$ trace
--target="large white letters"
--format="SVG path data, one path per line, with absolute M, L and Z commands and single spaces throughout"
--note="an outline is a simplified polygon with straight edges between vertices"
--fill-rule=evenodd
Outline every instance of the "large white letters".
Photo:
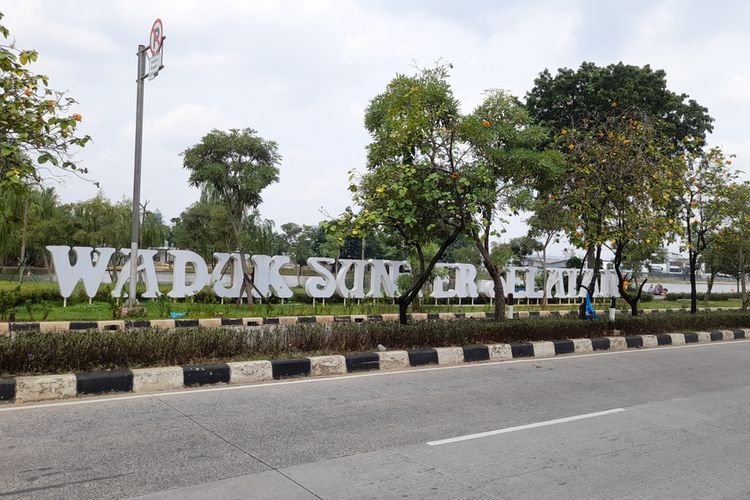
M 398 283 L 400 276 L 412 272 L 407 261 L 340 259 L 336 275 L 329 269 L 336 259 L 322 257 L 310 257 L 307 263 L 316 275 L 307 277 L 300 283 L 309 297 L 328 299 L 335 293 L 344 298 L 354 299 L 395 297 L 399 294 Z M 168 250 L 173 257 L 172 288 L 167 295 L 173 298 L 190 297 L 210 285 L 216 295 L 223 298 L 237 298 L 244 278 L 239 253 L 214 253 L 215 262 L 211 274 L 207 264 L 197 253 L 187 250 Z M 115 253 L 114 248 L 48 246 L 56 273 L 61 296 L 68 298 L 79 281 L 83 281 L 86 294 L 94 298 L 104 277 L 110 260 Z M 494 297 L 493 281 L 477 280 L 477 270 L 474 265 L 458 263 L 439 263 L 434 267 L 447 271 L 434 278 L 431 296 L 436 299 Z M 290 288 L 296 281 L 286 282 L 281 270 L 290 260 L 288 256 L 245 255 L 254 265 L 253 296 L 257 298 L 273 296 L 290 299 L 294 294 Z M 536 285 L 539 268 L 509 266 L 501 278 L 505 295 L 513 293 L 516 298 L 542 298 L 542 291 Z M 547 272 L 547 296 L 557 298 L 585 297 L 586 290 L 576 291 L 577 269 L 549 268 Z M 157 250 L 139 250 L 138 272 L 146 284 L 145 298 L 156 298 L 159 294 L 154 260 Z M 592 293 L 596 297 L 618 296 L 616 273 L 603 269 Z M 130 279 L 129 262 L 125 262 L 111 296 L 121 297 L 123 285 Z M 586 283 L 591 279 L 592 270 L 584 269 L 582 282 Z M 127 257 L 131 251 L 124 247 L 119 253 Z M 229 266 L 229 284 L 225 283 L 225 270 Z M 75 256 L 75 264 L 71 264 L 71 249 Z M 194 269 L 192 273 L 188 272 L 189 265 Z M 369 271 L 369 282 L 365 277 Z
M 54 268 L 56 272 L 60 294 L 67 299 L 72 293 L 77 283 L 82 280 L 88 297 L 94 297 L 106 272 L 109 261 L 115 250 L 114 248 L 99 248 L 95 250 L 91 247 L 73 247 L 76 257 L 76 263 L 71 266 L 70 257 L 70 246 L 46 246 L 47 250 L 51 253 Z
M 137 274 L 143 273 L 143 277 L 146 285 L 146 290 L 141 296 L 145 298 L 157 298 L 160 294 L 153 259 L 158 250 L 143 249 L 138 251 Z M 119 274 L 117 282 L 112 294 L 113 297 L 120 297 L 124 285 L 130 278 L 130 259 L 127 260 Z M 130 249 L 123 248 L 119 251 L 126 256 L 130 256 Z
M 173 270 L 173 288 L 167 295 L 173 298 L 182 298 L 188 296 L 194 295 L 209 284 L 209 278 L 208 269 L 206 263 L 197 253 L 187 250 L 169 250 L 168 253 L 174 257 Z M 192 264 L 194 269 L 194 277 L 192 283 L 186 283 L 186 269 L 188 264 Z
M 218 296 L 224 298 L 237 298 L 240 292 L 242 286 L 242 282 L 244 277 L 239 253 L 213 253 L 216 260 L 216 264 L 212 272 L 211 279 L 213 286 L 214 293 Z M 231 286 L 227 288 L 222 284 L 223 271 L 230 259 L 232 260 L 231 275 L 230 274 Z
M 334 276 L 324 265 L 330 265 L 335 263 L 335 259 L 331 258 L 312 257 L 307 260 L 308 266 L 312 268 L 318 275 L 318 276 L 308 278 L 305 283 L 305 291 L 308 296 L 315 298 L 328 298 L 332 296 L 336 289 L 336 280 Z
M 289 298 L 293 296 L 293 293 L 281 276 L 280 269 L 283 265 L 289 263 L 290 259 L 286 256 L 277 256 L 271 257 L 264 255 L 255 255 L 251 257 L 255 268 L 253 296 L 260 297 L 259 292 L 264 297 L 271 297 L 271 288 L 276 296 L 282 298 Z

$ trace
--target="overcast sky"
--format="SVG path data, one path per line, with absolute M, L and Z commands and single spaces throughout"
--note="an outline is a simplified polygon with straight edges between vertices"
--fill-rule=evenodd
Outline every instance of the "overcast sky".
M 260 214 L 281 224 L 287 222 L 314 224 L 322 219 L 320 208 L 335 216 L 351 203 L 347 189 L 347 171 L 363 168 L 368 135 L 363 126 L 363 110 L 397 73 L 412 73 L 415 62 L 424 68 L 441 59 L 453 64 L 451 82 L 465 112 L 472 111 L 486 89 L 502 88 L 522 97 L 543 68 L 578 67 L 583 60 L 603 65 L 619 62 L 665 69 L 670 90 L 687 93 L 707 108 L 716 121 L 711 142 L 738 156 L 735 166 L 747 172 L 750 159 L 750 58 L 750 2 L 688 1 L 578 1 L 556 2 L 512 1 L 463 2 L 447 1 L 139 1 L 5 0 L 0 8 L 18 47 L 38 49 L 41 58 L 32 68 L 51 77 L 51 86 L 78 99 L 83 131 L 94 139 L 77 157 L 113 201 L 132 194 L 137 44 L 147 44 L 151 24 L 157 17 L 163 19 L 165 36 L 164 70 L 155 80 L 146 82 L 142 199 L 150 201 L 149 208 L 161 210 L 167 221 L 198 199 L 197 190 L 189 188 L 179 153 L 200 140 L 209 130 L 248 127 L 277 142 L 283 158 L 279 182 L 265 190 Z M 70 176 L 58 189 L 63 202 L 94 197 L 97 188 Z M 521 220 L 513 222 L 509 234 L 523 233 Z

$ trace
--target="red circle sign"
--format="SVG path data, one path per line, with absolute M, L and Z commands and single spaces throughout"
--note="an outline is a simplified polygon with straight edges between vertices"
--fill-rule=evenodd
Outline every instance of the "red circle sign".
M 152 56 L 158 55 L 162 47 L 163 41 L 163 25 L 161 19 L 156 19 L 153 24 L 150 34 L 150 50 Z

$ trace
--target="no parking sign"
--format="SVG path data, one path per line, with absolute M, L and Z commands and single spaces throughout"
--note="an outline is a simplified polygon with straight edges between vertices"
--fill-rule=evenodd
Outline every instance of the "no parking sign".
M 156 19 L 152 26 L 150 34 L 149 49 L 150 49 L 148 79 L 151 80 L 155 78 L 163 67 L 162 60 L 163 62 L 163 45 L 165 37 L 163 33 L 163 24 L 161 19 Z

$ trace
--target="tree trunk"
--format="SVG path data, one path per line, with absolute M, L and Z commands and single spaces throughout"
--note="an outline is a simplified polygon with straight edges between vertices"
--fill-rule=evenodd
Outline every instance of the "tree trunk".
M 631 309 L 631 316 L 638 316 L 638 303 L 641 297 L 643 288 L 648 280 L 646 279 L 638 286 L 636 294 L 632 295 L 624 288 L 624 277 L 620 268 L 623 258 L 624 246 L 617 246 L 614 259 L 614 266 L 618 279 L 618 289 L 622 298 L 628 303 Z
M 483 262 L 486 269 L 490 275 L 493 281 L 494 291 L 494 320 L 501 320 L 505 319 L 505 295 L 500 271 L 495 263 L 491 260 L 491 256 L 489 252 L 478 237 L 475 237 L 475 244 L 482 256 Z
M 588 288 L 590 294 L 593 301 L 593 296 L 595 288 L 596 282 L 600 275 L 601 259 L 602 245 L 595 246 L 595 251 L 591 253 L 594 256 L 593 263 L 594 261 L 592 277 L 589 283 Z
M 742 244 L 739 244 L 739 255 L 740 271 L 741 291 L 741 295 L 742 311 L 747 310 L 748 306 L 748 299 L 746 287 L 746 272 L 745 259 Z
M 401 324 L 407 324 L 408 320 L 407 313 L 408 307 L 418 296 L 420 291 L 429 277 L 435 265 L 442 257 L 448 246 L 453 243 L 460 233 L 462 228 L 456 228 L 450 237 L 442 243 L 440 247 L 428 264 L 420 273 L 418 278 L 406 292 L 395 300 L 399 305 L 399 320 Z
M 542 309 L 546 309 L 548 305 L 547 284 L 547 273 L 546 250 L 547 246 L 546 243 L 542 250 L 543 270 L 543 292 L 542 305 Z
M 691 249 L 689 252 L 690 281 L 691 289 L 691 302 L 690 313 L 693 314 L 697 313 L 697 296 L 696 273 L 697 255 L 695 251 Z
M 29 201 L 27 198 L 24 202 L 23 222 L 22 229 L 22 236 L 20 253 L 19 270 L 19 283 L 22 283 L 24 264 L 25 266 L 26 254 L 27 233 L 28 221 L 29 205 Z
M 407 324 L 408 322 L 408 316 L 407 314 L 409 303 L 408 303 L 404 301 L 398 301 L 399 311 L 399 320 L 400 324 Z
M 704 297 L 704 306 L 707 308 L 709 305 L 710 297 L 714 283 L 715 277 L 717 273 L 718 272 L 716 272 L 712 270 L 709 275 L 709 278 L 707 284 L 707 289 L 706 293 Z

